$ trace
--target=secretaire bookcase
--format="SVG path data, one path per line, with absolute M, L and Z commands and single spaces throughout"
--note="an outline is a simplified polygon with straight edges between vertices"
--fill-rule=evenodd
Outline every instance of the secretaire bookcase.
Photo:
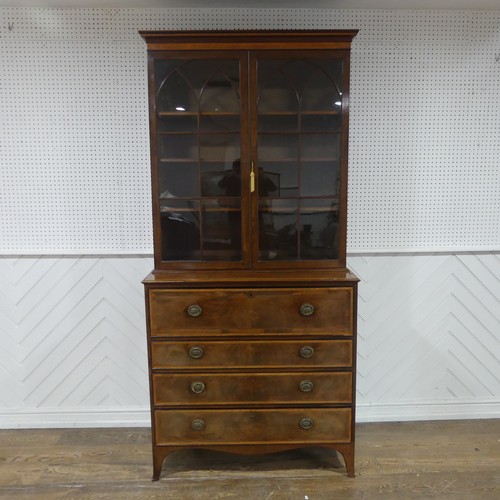
M 357 278 L 346 267 L 349 70 L 351 42 L 357 31 L 286 31 L 140 32 L 147 42 L 155 269 L 145 280 L 153 443 L 153 479 L 159 479 L 164 459 L 169 453 L 186 448 L 202 448 L 243 454 L 266 453 L 312 446 L 329 447 L 343 454 L 348 475 L 354 476 L 354 441 Z

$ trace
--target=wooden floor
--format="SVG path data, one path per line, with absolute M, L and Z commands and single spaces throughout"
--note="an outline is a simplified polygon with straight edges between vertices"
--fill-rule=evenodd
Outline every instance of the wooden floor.
M 154 498 L 184 500 L 197 499 L 287 500 L 380 499 L 500 499 L 500 419 L 467 421 L 361 424 L 357 426 L 356 479 L 347 479 L 343 465 L 333 452 L 316 448 L 257 457 L 243 457 L 199 450 L 176 453 L 167 458 L 160 482 L 151 483 L 150 433 L 148 429 L 86 429 L 10 430 L 0 431 L 0 498 L 17 499 L 68 499 L 72 498 L 147 499 Z

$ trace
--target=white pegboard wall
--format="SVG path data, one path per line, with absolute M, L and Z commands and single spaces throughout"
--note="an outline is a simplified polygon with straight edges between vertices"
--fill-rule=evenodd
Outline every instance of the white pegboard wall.
M 500 59 L 500 12 L 461 11 L 396 11 L 284 9 L 51 9 L 5 8 L 0 9 L 0 166 L 1 197 L 0 252 L 7 254 L 52 253 L 147 253 L 152 252 L 145 45 L 138 33 L 138 29 L 361 29 L 353 44 L 350 119 L 349 251 L 500 250 Z

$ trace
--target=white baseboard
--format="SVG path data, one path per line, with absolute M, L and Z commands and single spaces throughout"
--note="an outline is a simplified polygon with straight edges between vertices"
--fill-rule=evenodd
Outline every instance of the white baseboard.
M 109 409 L 101 409 L 94 409 L 85 410 L 77 409 L 73 410 L 55 409 L 45 410 L 35 409 L 15 411 L 16 410 L 0 410 L 0 429 L 45 428 L 68 428 L 77 427 L 86 428 L 109 427 L 150 427 L 151 423 L 149 408 L 145 409 L 119 409 L 115 408 Z
M 43 410 L 37 409 L 29 410 L 0 410 L 0 429 L 47 428 L 67 428 L 78 427 L 85 428 L 108 427 L 150 427 L 150 413 L 148 408 L 116 409 L 101 409 L 67 410 L 57 409 Z M 358 405 L 356 411 L 356 421 L 360 423 L 376 422 L 473 419 L 483 419 L 500 418 L 500 400 L 476 400 L 458 402 L 444 401 L 405 403 Z
M 500 401 L 491 399 L 474 399 L 465 401 L 452 401 L 446 400 L 440 401 L 395 403 L 383 404 L 365 404 L 357 405 L 356 412 L 356 422 L 410 421 L 433 420 L 447 420 L 480 419 L 500 418 Z

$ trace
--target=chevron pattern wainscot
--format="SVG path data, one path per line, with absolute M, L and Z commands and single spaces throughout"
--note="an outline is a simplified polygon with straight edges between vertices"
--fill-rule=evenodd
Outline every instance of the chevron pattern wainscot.
M 142 280 L 154 266 L 151 257 L 42 257 L 0 258 L 0 428 L 25 427 L 149 425 L 146 340 Z M 500 417 L 500 254 L 483 254 L 418 254 L 350 255 L 349 266 L 360 278 L 358 328 L 358 421 Z
M 367 421 L 394 419 L 500 417 L 500 254 L 460 254 L 351 256 L 349 266 L 361 279 L 358 315 L 358 418 Z
M 0 259 L 0 427 L 24 427 L 80 425 L 149 424 L 147 362 L 144 310 L 144 298 L 141 281 L 152 268 L 152 260 L 148 258 L 39 257 L 31 258 Z

